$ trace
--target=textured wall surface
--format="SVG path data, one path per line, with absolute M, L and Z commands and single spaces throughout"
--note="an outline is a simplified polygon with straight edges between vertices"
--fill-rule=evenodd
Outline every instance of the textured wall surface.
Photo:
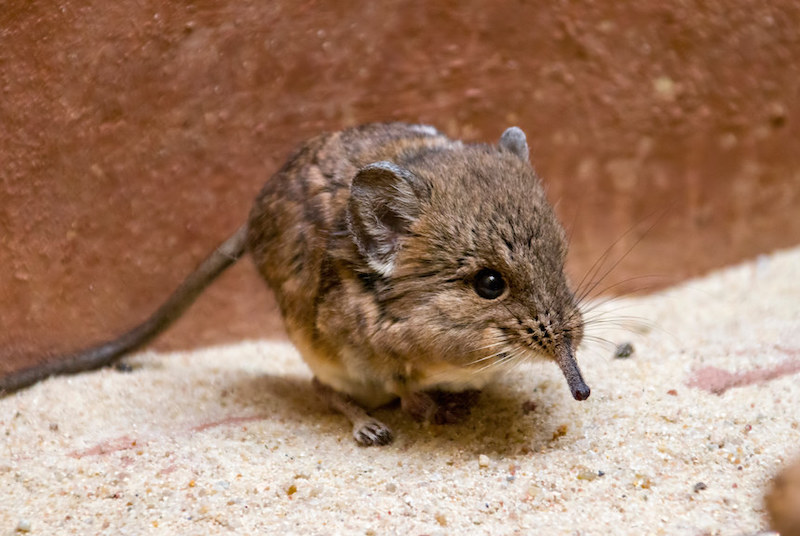
M 30 2 L 11 0 L 0 11 L 0 290 L 0 372 L 117 334 L 143 319 L 212 248 L 243 222 L 254 194 L 298 142 L 321 131 L 377 120 L 422 121 L 464 139 L 494 141 L 506 126 L 516 123 L 528 133 L 533 161 L 572 237 L 571 273 L 578 281 L 606 250 L 611 264 L 623 259 L 598 289 L 623 281 L 610 291 L 644 290 L 800 241 L 800 4 L 794 1 L 717 0 L 655 3 L 569 2 L 255 2 L 111 2 L 91 1 Z M 283 333 L 271 297 L 246 261 L 223 276 L 157 345 L 174 348 Z

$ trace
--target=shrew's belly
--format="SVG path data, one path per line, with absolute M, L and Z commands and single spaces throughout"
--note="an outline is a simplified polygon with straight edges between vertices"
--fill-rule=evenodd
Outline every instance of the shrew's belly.
M 375 408 L 386 404 L 408 393 L 435 390 L 458 392 L 470 389 L 481 389 L 495 377 L 494 367 L 465 368 L 442 361 L 431 363 L 415 363 L 406 368 L 406 382 L 398 383 L 396 376 L 388 371 L 380 371 L 370 363 L 365 362 L 361 352 L 354 348 L 343 348 L 338 350 L 337 355 L 329 356 L 310 345 L 309 341 L 297 341 L 295 343 L 303 358 L 319 381 L 341 393 L 347 394 L 365 408 Z
M 310 341 L 301 337 L 291 337 L 301 356 L 319 381 L 337 391 L 348 395 L 364 408 L 375 408 L 386 404 L 400 396 L 391 387 L 391 383 L 370 369 L 368 365 L 358 363 L 347 350 L 340 350 L 336 352 L 326 352 L 318 346 L 314 347 Z

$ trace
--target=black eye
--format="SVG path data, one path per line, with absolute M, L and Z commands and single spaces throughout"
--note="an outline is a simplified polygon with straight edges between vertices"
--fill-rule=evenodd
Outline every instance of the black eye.
M 501 274 L 495 270 L 484 268 L 476 274 L 473 285 L 476 292 L 482 298 L 491 300 L 497 298 L 502 295 L 506 287 L 506 284 Z

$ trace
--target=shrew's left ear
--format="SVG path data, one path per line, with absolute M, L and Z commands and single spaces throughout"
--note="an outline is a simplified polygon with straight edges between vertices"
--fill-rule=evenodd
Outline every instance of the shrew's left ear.
M 348 228 L 360 252 L 365 258 L 370 267 L 386 277 L 393 272 L 395 258 L 403 237 L 408 236 L 412 224 L 419 218 L 421 211 L 421 201 L 430 196 L 430 192 L 425 184 L 411 172 L 391 162 L 381 161 L 370 164 L 359 170 L 352 182 L 348 207 Z

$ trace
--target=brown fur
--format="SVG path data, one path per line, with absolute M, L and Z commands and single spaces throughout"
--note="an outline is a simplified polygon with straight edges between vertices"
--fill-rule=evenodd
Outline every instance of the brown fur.
M 582 400 L 590 396 L 573 355 L 583 335 L 583 320 L 563 272 L 566 249 L 564 233 L 544 195 L 542 185 L 528 162 L 528 149 L 523 132 L 513 126 L 503 134 L 498 145 L 468 144 L 451 140 L 430 127 L 395 123 L 369 125 L 317 137 L 304 144 L 266 184 L 252 207 L 248 223 L 213 252 L 149 319 L 119 338 L 74 354 L 0 378 L 0 392 L 10 392 L 54 374 L 74 373 L 104 366 L 146 343 L 170 325 L 214 278 L 247 251 L 277 298 L 290 337 L 315 375 L 314 385 L 320 397 L 351 420 L 355 439 L 361 444 L 386 444 L 393 438 L 390 429 L 367 414 L 367 410 L 400 397 L 403 408 L 415 418 L 444 424 L 466 416 L 479 391 L 503 367 L 537 357 L 554 360 L 562 369 L 574 398 Z M 486 295 L 486 270 L 503 280 L 496 294 Z
M 321 382 L 367 407 L 375 407 L 397 397 L 410 400 L 417 393 L 434 390 L 456 391 L 482 387 L 497 367 L 488 366 L 502 358 L 481 359 L 501 351 L 521 359 L 538 355 L 556 360 L 563 351 L 573 352 L 582 338 L 583 322 L 562 270 L 566 248 L 564 234 L 529 163 L 519 155 L 498 146 L 461 144 L 433 131 L 402 124 L 368 126 L 316 138 L 307 144 L 267 183 L 255 203 L 249 221 L 248 247 L 260 272 L 276 293 L 290 337 Z M 348 228 L 351 182 L 360 169 L 376 161 L 388 161 L 411 173 L 420 192 L 419 210 L 405 235 L 400 237 L 391 273 L 383 275 L 371 267 Z M 509 286 L 505 295 L 493 301 L 479 297 L 472 286 L 474 274 L 486 266 L 501 272 Z

